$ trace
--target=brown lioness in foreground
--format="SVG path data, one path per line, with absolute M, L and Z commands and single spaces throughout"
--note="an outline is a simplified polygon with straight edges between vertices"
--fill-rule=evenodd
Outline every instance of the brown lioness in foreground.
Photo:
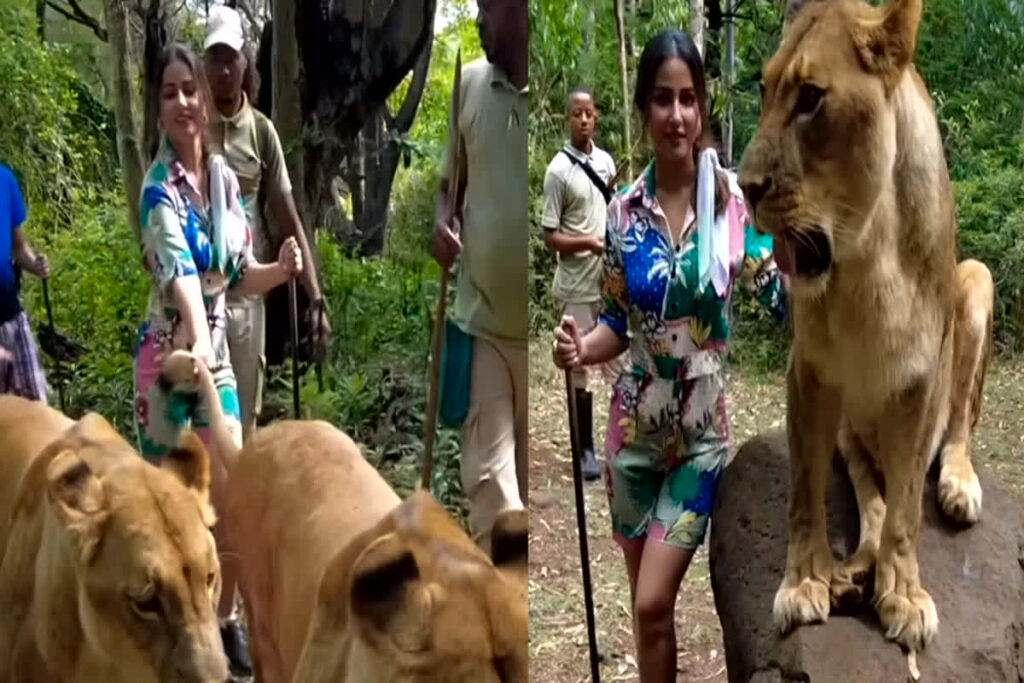
M 76 423 L 42 403 L 0 395 L 0 683 L 223 683 L 228 675 L 214 608 L 220 589 L 220 572 L 212 534 L 213 513 L 208 504 L 209 462 L 200 441 L 191 434 L 158 467 L 148 464 L 100 415 L 88 414 Z
M 402 502 L 345 433 L 322 421 L 285 421 L 260 430 L 240 452 L 234 448 L 224 427 L 211 375 L 187 353 L 177 352 L 164 361 L 163 376 L 177 391 L 197 388 L 211 415 L 211 428 L 228 471 L 228 509 L 221 511 L 239 561 L 240 588 L 244 598 L 257 680 L 268 683 L 406 683 L 440 681 L 451 683 L 526 683 L 527 671 L 526 515 L 522 510 L 500 515 L 493 534 L 491 559 L 482 551 L 429 494 L 421 490 Z
M 923 648 L 938 631 L 937 609 L 920 582 L 916 552 L 925 474 L 937 451 L 940 457 L 939 504 L 948 517 L 967 524 L 978 520 L 983 496 L 969 456 L 968 441 L 979 415 L 984 377 L 990 356 L 994 291 L 989 269 L 974 260 L 957 264 L 954 206 L 938 125 L 930 97 L 912 62 L 921 9 L 921 0 L 893 0 L 878 9 L 858 0 L 810 1 L 790 22 L 779 50 L 763 69 L 763 104 L 757 131 L 743 159 L 740 178 L 757 226 L 775 237 L 775 261 L 792 279 L 794 334 L 788 371 L 788 426 L 792 474 L 787 569 L 774 601 L 774 618 L 781 630 L 827 618 L 831 607 L 859 599 L 868 573 L 875 568 L 874 605 L 887 636 L 915 651 Z M 836 446 L 846 461 L 861 513 L 860 545 L 855 554 L 834 567 L 827 539 L 825 505 L 826 484 Z

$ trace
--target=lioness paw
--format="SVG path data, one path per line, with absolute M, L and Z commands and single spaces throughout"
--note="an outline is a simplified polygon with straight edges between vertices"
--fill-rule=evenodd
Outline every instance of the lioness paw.
M 930 595 L 919 587 L 906 596 L 891 592 L 880 595 L 876 600 L 876 611 L 883 626 L 886 630 L 886 637 L 899 643 L 910 650 L 922 651 L 932 641 L 938 630 L 938 619 L 936 607 Z
M 953 520 L 960 523 L 973 524 L 979 520 L 982 506 L 982 490 L 976 474 L 968 461 L 953 460 L 944 464 L 940 472 L 938 491 L 938 497 L 941 508 L 945 514 Z
M 861 546 L 856 553 L 834 567 L 830 586 L 831 608 L 838 611 L 852 609 L 863 602 L 865 588 L 874 568 L 876 553 L 875 548 L 868 546 Z
M 829 584 L 819 579 L 806 578 L 797 583 L 790 582 L 787 578 L 780 586 L 775 596 L 773 608 L 774 622 L 783 635 L 799 625 L 823 622 L 828 618 L 830 607 L 830 599 Z
M 177 349 L 161 360 L 160 381 L 168 387 L 171 391 L 179 393 L 195 393 L 198 389 L 198 359 L 189 352 Z

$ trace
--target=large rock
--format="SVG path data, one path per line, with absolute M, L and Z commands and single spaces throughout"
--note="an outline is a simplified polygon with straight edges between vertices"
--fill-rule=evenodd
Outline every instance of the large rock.
M 867 605 L 858 615 L 831 615 L 826 624 L 800 627 L 783 639 L 772 625 L 772 602 L 785 568 L 789 480 L 788 449 L 784 435 L 775 433 L 747 441 L 723 475 L 710 535 L 710 561 L 715 602 L 723 630 L 729 683 L 771 683 L 797 680 L 806 683 L 902 683 L 908 679 L 908 660 L 898 645 L 886 639 L 875 614 Z M 922 582 L 935 601 L 940 619 L 939 634 L 926 651 L 917 655 L 922 683 L 1024 683 L 1024 512 L 1019 501 L 982 468 L 977 472 L 984 492 L 982 519 L 974 528 L 957 530 L 944 520 L 936 504 L 936 478 L 934 470 L 926 481 L 919 551 Z M 835 555 L 844 557 L 857 547 L 859 527 L 855 496 L 840 460 L 836 459 L 828 492 L 830 541 Z

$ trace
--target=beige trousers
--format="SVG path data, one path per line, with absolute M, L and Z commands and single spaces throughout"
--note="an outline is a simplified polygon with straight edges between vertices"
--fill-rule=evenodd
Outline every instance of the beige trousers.
M 240 407 L 243 439 L 247 443 L 255 429 L 257 419 L 262 406 L 262 393 L 266 362 L 265 353 L 265 304 L 262 296 L 233 296 L 229 293 L 227 300 L 227 335 L 231 361 L 236 377 Z
M 462 431 L 461 479 L 464 491 L 469 500 L 469 522 L 474 541 L 486 551 L 490 551 L 491 530 L 498 513 L 505 509 L 522 509 L 526 505 L 528 493 L 528 416 L 527 391 L 528 381 L 527 348 L 493 342 L 476 337 L 474 341 L 471 374 L 470 407 Z

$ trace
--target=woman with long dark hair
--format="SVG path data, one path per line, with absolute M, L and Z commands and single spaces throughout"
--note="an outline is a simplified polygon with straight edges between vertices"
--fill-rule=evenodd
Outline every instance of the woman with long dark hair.
M 634 632 L 642 683 L 675 682 L 677 652 L 673 617 L 676 594 L 695 551 L 703 542 L 717 486 L 729 449 L 724 367 L 729 328 L 729 307 L 734 281 L 752 283 L 760 298 L 780 319 L 785 315 L 784 289 L 770 252 L 771 241 L 747 228 L 747 214 L 734 175 L 721 168 L 710 140 L 707 93 L 702 59 L 690 37 L 672 28 L 656 35 L 646 44 L 638 67 L 634 102 L 652 146 L 655 158 L 633 184 L 615 197 L 609 206 L 602 286 L 603 311 L 598 325 L 583 337 L 570 316 L 555 331 L 554 356 L 560 368 L 604 363 L 628 349 L 632 367 L 618 378 L 612 398 L 605 447 L 605 471 L 614 535 L 624 552 L 634 608 Z
M 135 420 L 142 456 L 156 463 L 178 444 L 180 432 L 190 423 L 211 452 L 212 498 L 215 509 L 224 503 L 226 469 L 210 439 L 208 416 L 198 409 L 193 395 L 168 394 L 159 384 L 160 358 L 176 349 L 189 349 L 213 374 L 221 404 L 237 446 L 241 447 L 240 412 L 236 381 L 227 345 L 225 301 L 227 289 L 262 294 L 302 271 L 301 251 L 293 237 L 283 242 L 276 263 L 262 265 L 253 259 L 250 233 L 236 177 L 220 155 L 210 154 L 204 139 L 211 104 L 202 71 L 194 55 L 183 45 L 170 45 L 161 55 L 157 73 L 160 80 L 158 109 L 161 138 L 157 155 L 144 178 L 141 200 L 141 233 L 144 258 L 153 278 L 146 319 L 140 330 L 135 359 Z M 233 663 L 237 628 L 229 627 L 237 574 L 220 525 L 215 528 L 222 570 L 222 595 L 219 613 L 224 621 L 225 649 Z

